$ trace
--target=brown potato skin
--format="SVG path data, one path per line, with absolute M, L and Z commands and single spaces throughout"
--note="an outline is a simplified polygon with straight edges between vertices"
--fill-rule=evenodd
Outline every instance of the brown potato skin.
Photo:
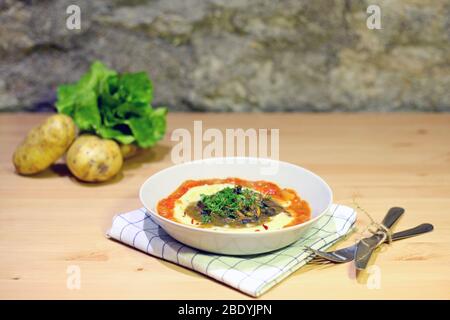
M 74 140 L 77 133 L 76 125 L 70 117 L 62 114 L 56 114 L 46 119 L 44 123 L 39 126 L 32 129 L 27 135 L 25 139 L 16 149 L 13 155 L 13 162 L 17 173 L 24 175 L 29 175 L 38 173 L 46 169 L 63 155 Z
M 108 180 L 115 176 L 120 170 L 123 164 L 123 158 L 119 146 L 114 140 L 104 139 L 94 135 L 81 135 L 76 139 L 67 152 L 66 161 L 68 167 L 74 176 L 83 181 L 90 182 L 99 182 Z

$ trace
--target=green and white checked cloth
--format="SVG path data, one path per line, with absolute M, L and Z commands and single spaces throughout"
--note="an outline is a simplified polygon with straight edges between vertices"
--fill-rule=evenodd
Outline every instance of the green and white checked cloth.
M 311 247 L 315 249 L 326 249 L 348 233 L 356 220 L 356 212 L 350 207 L 334 204 L 329 212 L 320 219 L 301 239 L 289 246 L 273 252 L 249 256 L 231 256 L 219 255 L 200 251 L 182 244 L 171 237 L 160 227 L 155 223 L 144 208 L 118 215 L 114 217 L 112 226 L 108 233 L 108 236 L 144 252 L 204 274 L 239 290 L 249 295 L 256 297 L 262 294 L 311 260 L 313 255 L 304 246 Z

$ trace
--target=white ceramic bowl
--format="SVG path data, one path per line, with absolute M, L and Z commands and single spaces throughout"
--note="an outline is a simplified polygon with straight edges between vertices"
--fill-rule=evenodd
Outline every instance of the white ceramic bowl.
M 153 219 L 157 223 L 170 235 L 177 240 L 189 246 L 202 250 L 215 253 L 233 255 L 245 255 L 262 253 L 272 251 L 286 246 L 294 242 L 323 215 L 327 212 L 332 203 L 332 191 L 325 181 L 312 172 L 301 167 L 285 162 L 266 159 L 238 157 L 234 158 L 215 158 L 189 162 L 167 168 L 153 175 L 145 181 L 140 190 L 140 199 Z M 225 178 L 234 177 L 251 180 L 264 180 L 274 182 L 282 188 L 293 188 L 301 198 L 307 201 L 311 208 L 311 219 L 304 223 L 277 230 L 269 230 L 262 232 L 240 232 L 216 231 L 205 228 L 198 228 L 176 222 L 163 217 L 158 214 L 156 209 L 158 201 L 170 195 L 180 184 L 189 179 Z

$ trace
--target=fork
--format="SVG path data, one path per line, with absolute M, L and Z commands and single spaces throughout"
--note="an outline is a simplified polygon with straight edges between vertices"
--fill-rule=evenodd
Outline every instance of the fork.
M 346 263 L 352 261 L 354 257 L 356 250 L 357 244 L 344 248 L 329 252 L 318 250 L 308 247 L 306 248 L 314 253 L 314 258 L 309 262 L 318 264 L 325 263 Z M 403 231 L 397 232 L 392 235 L 391 240 L 394 241 L 408 238 L 432 231 L 434 226 L 428 223 L 425 223 L 409 229 Z M 385 242 L 389 241 L 387 238 Z

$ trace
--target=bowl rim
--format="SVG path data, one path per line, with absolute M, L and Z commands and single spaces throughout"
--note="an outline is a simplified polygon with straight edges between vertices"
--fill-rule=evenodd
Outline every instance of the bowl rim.
M 263 236 L 263 235 L 280 233 L 297 230 L 309 225 L 321 218 L 325 213 L 329 211 L 333 203 L 333 194 L 332 190 L 325 180 L 315 173 L 303 167 L 284 161 L 276 160 L 268 158 L 244 157 L 215 157 L 213 158 L 207 158 L 185 162 L 167 167 L 155 173 L 146 179 L 142 184 L 139 191 L 139 197 L 142 204 L 146 209 L 146 214 L 158 220 L 161 220 L 177 227 L 185 228 L 192 231 L 197 232 L 211 233 L 212 234 L 248 236 Z M 160 215 L 149 208 L 145 205 L 143 190 L 148 181 L 157 176 L 162 175 L 167 171 L 176 167 L 181 167 L 203 162 L 208 161 L 225 161 L 231 159 L 235 161 L 243 160 L 246 161 L 269 161 L 281 163 L 288 166 L 299 168 L 307 172 L 323 183 L 330 195 L 330 201 L 327 207 L 315 217 L 302 223 L 275 230 L 269 230 L 262 232 L 236 232 L 230 231 L 210 230 L 206 228 L 202 228 L 194 227 L 168 219 Z

